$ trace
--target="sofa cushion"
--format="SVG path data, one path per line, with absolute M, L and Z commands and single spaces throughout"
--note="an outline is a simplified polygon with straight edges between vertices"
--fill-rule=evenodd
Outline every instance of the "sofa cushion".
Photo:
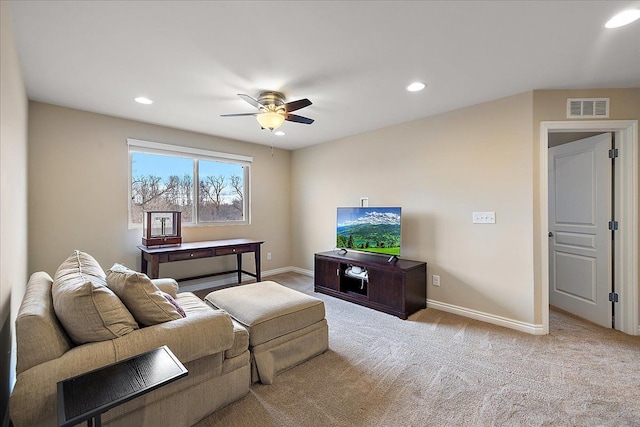
M 120 264 L 115 263 L 107 272 L 106 276 L 107 286 L 115 292 L 129 310 L 140 325 L 149 326 L 173 320 L 179 319 L 183 317 L 176 308 L 163 294 L 163 293 L 145 274 L 136 272 Z
M 198 358 L 222 352 L 231 348 L 234 342 L 234 334 L 232 321 L 229 315 L 221 310 L 214 310 L 191 292 L 182 292 L 177 295 L 177 302 L 185 309 L 186 317 L 174 321 L 161 323 L 148 327 L 142 328 L 118 339 L 112 341 L 115 352 L 118 359 L 123 359 L 166 344 L 182 363 L 187 363 Z
M 79 344 L 108 340 L 123 336 L 138 328 L 136 321 L 119 298 L 107 287 L 104 272 L 95 259 L 86 253 L 76 250 L 61 265 L 55 273 L 52 289 L 53 304 L 56 315 L 67 333 L 74 343 Z

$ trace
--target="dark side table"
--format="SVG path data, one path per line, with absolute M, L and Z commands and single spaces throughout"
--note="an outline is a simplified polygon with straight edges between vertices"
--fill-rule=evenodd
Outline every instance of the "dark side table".
M 87 426 L 101 427 L 101 414 L 112 408 L 188 375 L 188 371 L 166 345 L 161 347 L 133 357 L 57 383 L 58 423 L 60 427 L 72 426 L 87 420 Z

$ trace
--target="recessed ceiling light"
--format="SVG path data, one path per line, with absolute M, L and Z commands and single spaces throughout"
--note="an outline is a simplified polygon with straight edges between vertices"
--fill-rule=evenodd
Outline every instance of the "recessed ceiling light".
M 415 92 L 423 90 L 426 86 L 424 83 L 420 82 L 414 82 L 407 86 L 406 90 L 411 92 Z
M 149 99 L 145 97 L 138 97 L 134 99 L 137 103 L 148 105 L 153 103 L 153 100 Z
M 620 13 L 616 15 L 608 21 L 605 25 L 606 28 L 615 28 L 623 26 L 631 23 L 639 19 L 640 19 L 640 9 L 634 9 L 632 10 L 628 10 Z
M 274 132 L 275 135 L 280 136 L 284 136 L 285 134 L 285 132 L 281 131 L 278 131 Z

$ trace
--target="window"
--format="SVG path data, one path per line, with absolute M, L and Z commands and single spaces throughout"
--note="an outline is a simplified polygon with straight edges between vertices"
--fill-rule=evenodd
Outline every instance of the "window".
M 182 224 L 249 224 L 249 199 L 250 165 L 252 158 L 248 157 L 172 145 L 128 139 L 129 155 L 129 226 L 134 227 L 141 225 L 143 213 L 149 210 L 175 210 L 182 211 Z

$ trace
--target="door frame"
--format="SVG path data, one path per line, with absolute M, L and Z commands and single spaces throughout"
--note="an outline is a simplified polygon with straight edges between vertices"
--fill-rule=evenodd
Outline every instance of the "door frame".
M 614 262 L 615 281 L 614 287 L 619 296 L 620 301 L 615 315 L 616 329 L 630 335 L 640 335 L 639 310 L 638 253 L 638 120 L 600 120 L 596 121 L 541 121 L 540 126 L 539 155 L 539 200 L 540 232 L 538 238 L 539 243 L 542 325 L 544 334 L 549 334 L 549 296 L 548 193 L 548 132 L 614 132 L 616 144 L 620 156 L 616 159 L 614 197 L 614 212 L 619 225 L 619 231 L 615 234 L 614 248 L 616 256 Z

